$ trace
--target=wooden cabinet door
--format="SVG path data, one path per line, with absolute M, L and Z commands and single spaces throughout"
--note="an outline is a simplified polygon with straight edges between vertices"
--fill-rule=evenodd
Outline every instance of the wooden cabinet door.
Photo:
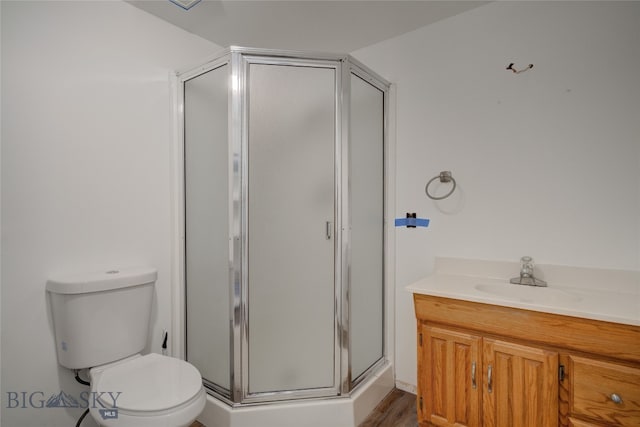
M 485 427 L 558 427 L 558 353 L 493 339 L 485 338 L 483 342 L 483 414 Z
M 602 427 L 602 425 L 598 425 L 587 422 L 580 420 L 572 418 L 569 418 L 569 427 Z
M 418 415 L 421 425 L 468 427 L 479 427 L 481 423 L 481 370 L 480 337 L 471 334 L 420 324 L 419 332 L 422 343 L 419 347 L 418 353 L 420 378 L 418 380 L 419 386 L 418 399 L 422 398 L 422 405 L 418 404 Z

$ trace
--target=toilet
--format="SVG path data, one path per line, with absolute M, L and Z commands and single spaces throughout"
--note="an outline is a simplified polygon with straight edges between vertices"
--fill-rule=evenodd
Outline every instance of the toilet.
M 147 342 L 154 288 L 158 273 L 153 268 L 139 267 L 84 274 L 56 277 L 47 281 L 46 287 L 49 297 L 54 327 L 57 357 L 60 365 L 73 370 L 89 369 L 90 390 L 85 401 L 94 420 L 103 427 L 189 427 L 205 407 L 206 395 L 199 370 L 185 361 L 154 353 L 142 355 Z

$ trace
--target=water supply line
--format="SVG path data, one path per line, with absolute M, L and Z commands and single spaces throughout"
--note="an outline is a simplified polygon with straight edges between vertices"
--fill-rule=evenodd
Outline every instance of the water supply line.
M 84 380 L 80 378 L 78 369 L 75 369 L 74 372 L 76 381 L 84 385 L 89 386 L 90 386 L 90 382 Z M 75 426 L 76 427 L 80 427 L 82 422 L 89 412 L 89 408 L 87 408 L 82 414 L 78 420 Z

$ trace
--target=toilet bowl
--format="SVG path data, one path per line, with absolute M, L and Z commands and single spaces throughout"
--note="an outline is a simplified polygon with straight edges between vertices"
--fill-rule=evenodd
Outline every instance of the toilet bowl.
M 71 370 L 89 369 L 91 391 L 87 402 L 92 418 L 103 427 L 188 427 L 204 409 L 206 397 L 199 371 L 186 361 L 153 353 L 141 355 L 146 347 L 157 272 L 154 268 L 136 267 L 83 274 L 68 275 L 49 279 L 46 286 L 50 303 L 54 328 L 58 363 Z
M 206 400 L 206 396 L 199 371 L 190 364 L 181 360 L 153 353 L 144 356 L 136 355 L 123 360 L 91 369 L 89 374 L 91 381 L 91 393 L 90 412 L 93 418 L 103 427 L 119 426 L 124 427 L 188 427 L 203 410 Z

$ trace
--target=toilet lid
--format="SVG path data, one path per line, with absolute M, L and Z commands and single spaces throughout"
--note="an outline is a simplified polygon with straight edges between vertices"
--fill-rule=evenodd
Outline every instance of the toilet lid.
M 202 387 L 202 379 L 200 373 L 193 365 L 178 359 L 152 353 L 106 368 L 92 386 L 92 391 L 96 393 L 99 402 L 106 407 L 114 407 L 127 411 L 158 411 L 172 408 L 181 405 L 196 396 Z

